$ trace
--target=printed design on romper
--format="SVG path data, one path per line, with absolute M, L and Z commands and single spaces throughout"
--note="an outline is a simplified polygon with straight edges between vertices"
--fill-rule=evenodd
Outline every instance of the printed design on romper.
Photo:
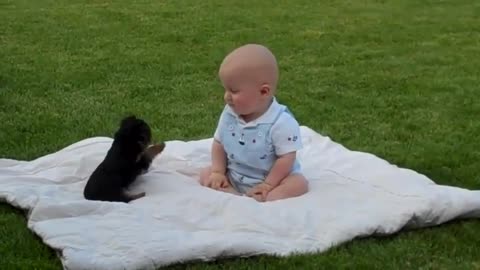
M 235 137 L 234 126 L 233 125 L 229 125 L 228 129 L 231 133 L 232 136 Z
M 290 136 L 288 137 L 288 141 L 293 141 L 293 142 L 297 141 L 298 137 L 297 135 L 293 135 L 295 136 Z
M 240 145 L 245 145 L 244 134 L 242 133 L 240 138 L 238 142 L 239 142 Z

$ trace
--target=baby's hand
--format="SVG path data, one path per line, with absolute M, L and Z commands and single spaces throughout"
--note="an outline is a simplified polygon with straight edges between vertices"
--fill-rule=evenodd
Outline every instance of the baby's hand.
M 274 188 L 270 185 L 264 182 L 261 183 L 255 186 L 250 190 L 247 192 L 247 196 L 252 197 L 256 200 L 260 202 L 265 202 L 267 196 L 270 191 Z
M 226 188 L 230 186 L 229 185 L 226 175 L 221 173 L 215 172 L 214 172 L 210 174 L 207 184 L 207 186 L 213 189 L 218 190 L 222 188 Z

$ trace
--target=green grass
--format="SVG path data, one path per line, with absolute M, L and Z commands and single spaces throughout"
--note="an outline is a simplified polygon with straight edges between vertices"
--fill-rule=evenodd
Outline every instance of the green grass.
M 478 95 L 480 76 L 480 2 L 473 0 L 382 0 L 347 1 L 333 0 L 309 1 L 251 1 L 189 1 L 0 0 L 0 157 L 28 160 L 56 151 L 72 143 L 91 136 L 111 136 L 122 117 L 131 111 L 146 119 L 153 128 L 157 140 L 192 140 L 211 136 L 222 104 L 222 89 L 216 77 L 217 68 L 223 57 L 233 47 L 249 42 L 264 43 L 275 52 L 281 66 L 280 101 L 290 106 L 300 122 L 352 149 L 370 152 L 400 166 L 414 169 L 439 183 L 475 189 L 480 189 L 480 128 Z M 296 269 L 480 269 L 480 223 L 476 221 L 461 221 L 438 227 L 403 233 L 386 238 L 368 238 L 347 243 L 322 254 L 303 255 L 280 259 L 266 256 L 188 264 L 188 269 L 244 269 L 273 267 Z M 0 205 L 0 269 L 59 269 L 61 265 L 55 254 L 27 229 L 23 214 L 9 206 Z M 169 269 L 184 269 L 186 265 L 176 265 Z

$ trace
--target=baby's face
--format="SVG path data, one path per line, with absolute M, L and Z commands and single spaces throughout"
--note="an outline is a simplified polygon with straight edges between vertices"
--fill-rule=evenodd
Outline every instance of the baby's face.
M 231 108 L 237 115 L 244 116 L 250 115 L 256 113 L 263 108 L 263 102 L 265 98 L 265 95 L 262 91 L 261 85 L 251 81 L 247 78 L 240 76 L 224 76 L 221 80 L 223 84 L 225 90 L 224 97 L 225 103 L 229 105 Z

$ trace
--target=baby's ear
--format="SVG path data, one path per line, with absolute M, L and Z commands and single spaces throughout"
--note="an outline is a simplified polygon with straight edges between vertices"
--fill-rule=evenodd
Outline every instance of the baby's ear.
M 271 88 L 269 84 L 266 83 L 262 85 L 260 91 L 261 94 L 264 95 L 270 95 L 271 91 Z

